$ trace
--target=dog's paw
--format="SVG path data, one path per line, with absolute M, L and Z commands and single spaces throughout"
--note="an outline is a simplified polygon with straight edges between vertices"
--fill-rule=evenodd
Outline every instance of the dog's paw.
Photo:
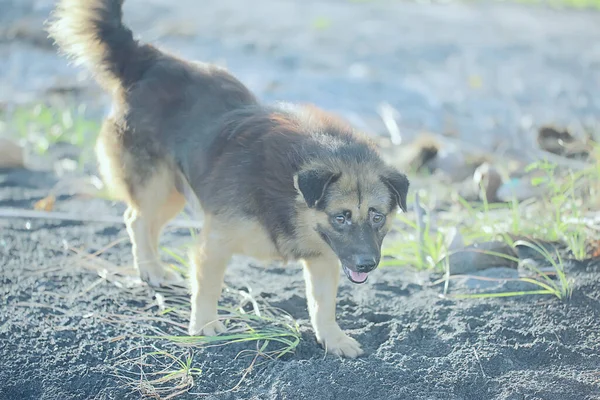
M 172 285 L 182 285 L 185 281 L 181 275 L 174 271 L 170 269 L 164 268 L 160 265 L 159 267 L 150 269 L 140 270 L 140 278 L 150 286 L 156 288 Z
M 226 328 L 222 322 L 215 318 L 204 322 L 199 322 L 192 320 L 189 325 L 188 332 L 190 336 L 215 336 L 226 331 Z
M 165 268 L 163 276 L 163 279 L 161 283 L 161 286 L 175 285 L 181 285 L 185 284 L 185 280 L 182 275 L 173 270 L 169 268 Z
M 328 353 L 347 358 L 356 358 L 364 353 L 359 342 L 345 334 L 345 333 L 340 329 L 328 335 L 322 337 L 319 341 Z

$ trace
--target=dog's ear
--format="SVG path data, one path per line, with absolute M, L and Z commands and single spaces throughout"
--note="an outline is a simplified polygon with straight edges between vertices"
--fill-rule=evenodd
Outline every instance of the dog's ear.
M 330 171 L 318 169 L 308 169 L 310 170 L 301 171 L 294 175 L 294 185 L 297 191 L 302 194 L 305 201 L 309 208 L 315 207 L 320 200 L 322 200 L 326 192 L 328 186 L 338 180 L 341 174 Z
M 409 186 L 409 181 L 407 177 L 403 174 L 397 171 L 393 171 L 385 176 L 380 177 L 383 182 L 389 189 L 396 203 L 400 208 L 403 212 L 407 212 L 407 197 Z

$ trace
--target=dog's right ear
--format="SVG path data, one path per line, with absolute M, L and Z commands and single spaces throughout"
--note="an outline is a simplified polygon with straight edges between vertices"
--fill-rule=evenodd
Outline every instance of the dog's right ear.
M 387 186 L 393 196 L 395 203 L 403 212 L 407 212 L 407 195 L 410 183 L 407 177 L 403 174 L 394 170 L 388 175 L 380 177 L 385 185 Z
M 328 186 L 338 180 L 341 174 L 325 170 L 315 169 L 311 169 L 309 170 L 301 171 L 294 175 L 294 186 L 298 192 L 302 195 L 309 208 L 315 207 L 324 196 Z

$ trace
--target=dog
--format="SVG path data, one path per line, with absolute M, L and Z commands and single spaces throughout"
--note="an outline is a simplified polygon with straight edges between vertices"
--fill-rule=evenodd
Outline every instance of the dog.
M 98 84 L 112 96 L 112 111 L 103 121 L 95 147 L 99 173 L 110 192 L 127 206 L 124 218 L 132 246 L 134 262 L 142 280 L 153 287 L 183 279 L 161 265 L 158 252 L 159 237 L 166 223 L 182 211 L 187 202 L 197 201 L 205 215 L 199 241 L 190 255 L 192 267 L 190 274 L 191 300 L 190 335 L 217 335 L 226 329 L 218 317 L 217 308 L 227 264 L 233 255 L 245 255 L 258 260 L 296 261 L 302 264 L 310 320 L 317 340 L 327 353 L 355 359 L 364 352 L 358 342 L 341 330 L 336 319 L 336 300 L 341 268 L 349 280 L 356 284 L 364 283 L 380 261 L 382 243 L 398 210 L 405 211 L 409 182 L 407 176 L 383 161 L 374 143 L 339 117 L 311 105 L 296 105 L 283 102 L 270 105 L 262 104 L 247 87 L 224 69 L 208 63 L 188 61 L 137 40 L 122 19 L 123 0 L 60 0 L 46 24 L 50 37 L 66 57 L 89 70 Z

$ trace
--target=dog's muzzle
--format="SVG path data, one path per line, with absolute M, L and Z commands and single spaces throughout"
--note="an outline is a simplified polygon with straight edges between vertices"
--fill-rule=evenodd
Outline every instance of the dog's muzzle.
M 361 284 L 366 282 L 368 278 L 368 273 L 375 269 L 380 261 L 376 257 L 369 255 L 357 255 L 353 256 L 351 261 L 346 263 L 342 263 L 343 270 L 350 281 L 357 284 Z

